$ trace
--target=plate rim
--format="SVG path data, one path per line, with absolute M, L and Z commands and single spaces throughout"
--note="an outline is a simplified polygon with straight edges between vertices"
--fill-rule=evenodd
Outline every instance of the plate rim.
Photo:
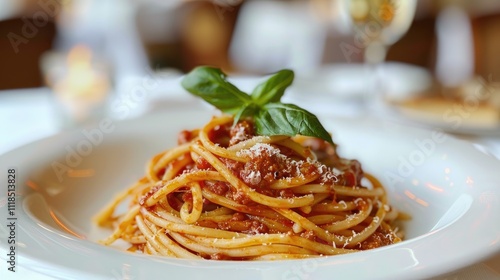
M 500 243 L 496 243 L 485 250 L 479 256 L 476 251 L 476 258 L 471 259 L 461 258 L 461 262 L 457 262 L 457 258 L 444 260 L 439 263 L 435 263 L 428 266 L 430 270 L 426 272 L 419 271 L 414 269 L 403 271 L 395 271 L 390 275 L 385 275 L 391 278 L 398 278 L 403 276 L 410 271 L 426 277 L 438 275 L 435 268 L 441 265 L 447 265 L 456 269 L 484 259 L 500 251 Z M 370 255 L 382 255 L 389 250 L 412 250 L 408 246 L 423 238 L 414 238 L 404 242 L 364 252 L 355 253 L 357 256 L 348 256 L 347 259 L 350 260 L 370 258 Z M 25 150 L 30 147 L 32 148 L 41 143 L 56 140 L 78 132 L 76 129 L 75 131 L 56 134 L 34 142 L 25 145 L 15 149 L 0 156 L 2 164 L 5 158 L 16 157 Z M 72 245 L 77 245 L 82 241 L 56 231 L 52 237 L 59 240 L 68 240 L 75 243 Z M 166 112 L 162 112 L 137 119 L 117 122 L 123 125 L 127 125 L 133 122 L 140 122 L 145 118 L 155 118 L 159 115 L 162 115 Z M 215 262 L 203 260 L 203 264 L 208 263 L 212 266 L 227 269 L 227 263 L 234 264 L 234 261 Z M 41 264 L 40 260 L 33 257 L 30 261 L 30 255 L 23 255 L 24 263 L 33 264 Z M 319 260 L 319 265 L 323 266 L 336 261 L 335 256 Z M 474 148 L 473 145 L 457 139 L 453 139 L 452 141 L 461 145 L 465 145 L 475 150 L 485 156 L 481 151 Z M 445 228 L 439 229 L 432 233 L 435 238 L 440 238 L 446 233 Z M 269 262 L 261 261 L 259 262 L 253 262 L 252 265 L 257 264 L 268 266 L 271 264 L 275 266 L 278 262 Z M 428 133 L 428 130 L 415 128 L 407 128 L 402 128 L 407 131 L 420 132 L 424 131 Z M 186 260 L 170 259 L 165 262 L 172 263 L 184 262 Z M 94 244 L 89 247 L 98 246 L 96 252 L 106 248 L 98 244 Z M 302 262 L 299 260 L 284 261 L 293 265 Z M 77 269 L 75 270 L 68 267 L 63 267 L 70 272 L 81 271 Z M 34 271 L 44 273 L 48 272 L 42 268 Z M 2 242 L 0 249 L 3 253 L 5 249 Z M 43 260 L 49 267 L 51 263 L 47 260 Z M 472 215 L 469 211 L 465 215 Z M 454 223 L 449 226 L 458 226 Z M 328 117 L 326 119 L 334 119 L 336 118 Z M 279 266 L 284 266 L 282 261 Z M 118 252 L 121 256 L 124 252 Z M 2 253 L 2 259 L 6 256 Z M 21 202 L 25 199 L 21 197 Z M 477 207 L 477 202 L 473 206 Z M 450 271 L 440 271 L 446 273 Z M 28 213 L 22 213 L 24 216 Z M 132 257 L 137 260 L 136 256 Z M 500 225 L 496 227 L 500 229 Z M 18 209 L 23 209 L 18 206 Z M 386 278 L 382 275 L 377 275 Z

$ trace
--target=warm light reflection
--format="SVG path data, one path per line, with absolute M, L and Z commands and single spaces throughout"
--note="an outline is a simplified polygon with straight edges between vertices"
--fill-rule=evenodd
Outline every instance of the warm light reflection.
M 404 192 L 406 196 L 413 200 L 417 203 L 425 207 L 426 207 L 430 204 L 424 200 L 420 198 L 419 198 L 414 194 L 408 190 L 404 190 L 406 191 Z
M 53 182 L 44 187 L 45 192 L 50 196 L 55 196 L 59 194 L 66 189 L 66 186 L 62 184 L 58 184 L 58 183 Z
M 441 188 L 430 183 L 426 183 L 425 185 L 430 189 L 437 192 L 444 192 L 444 189 Z
M 85 239 L 85 237 L 81 235 L 80 235 L 73 231 L 69 228 L 62 222 L 59 219 L 53 211 L 54 210 L 49 210 L 50 215 L 55 222 L 63 229 L 67 232 L 81 239 Z
M 498 203 L 499 200 L 498 195 L 490 191 L 491 192 L 483 192 L 480 194 L 479 199 L 480 203 L 485 204 L 488 209 L 490 209 L 494 204 Z
M 68 177 L 81 178 L 86 177 L 90 177 L 95 175 L 95 170 L 93 169 L 69 169 L 67 173 Z
M 415 201 L 419 204 L 425 207 L 429 206 L 427 205 L 429 204 L 425 201 L 419 198 L 416 198 Z
M 417 197 L 415 195 L 408 190 L 404 190 L 406 191 L 404 192 L 406 196 L 407 196 L 411 199 L 413 200 Z
M 444 171 L 446 175 L 445 174 L 445 179 L 446 181 L 450 181 L 450 177 L 448 176 L 451 172 L 451 169 L 448 167 L 444 169 Z
M 38 185 L 34 182 L 30 180 L 27 180 L 26 183 L 27 186 L 36 191 L 39 191 L 39 189 Z
M 471 186 L 474 185 L 474 181 L 472 177 L 468 176 L 466 179 L 466 181 L 465 181 L 467 185 Z

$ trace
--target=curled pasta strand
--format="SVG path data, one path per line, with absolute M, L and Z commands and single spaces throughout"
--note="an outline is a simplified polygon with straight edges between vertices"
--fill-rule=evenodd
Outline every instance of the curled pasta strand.
M 121 192 L 94 217 L 94 222 L 101 226 L 112 226 L 113 232 L 100 243 L 109 245 L 120 239 L 128 243 L 130 252 L 140 251 L 146 254 L 179 258 L 203 259 L 271 260 L 308 258 L 357 252 L 373 246 L 374 239 L 383 238 L 386 243 L 400 242 L 404 236 L 394 223 L 408 216 L 389 205 L 386 190 L 376 177 L 368 173 L 362 173 L 364 180 L 357 186 L 345 186 L 335 183 L 343 180 L 331 180 L 330 175 L 339 173 L 325 164 L 334 164 L 331 159 L 324 164 L 316 160 L 333 154 L 335 147 L 324 151 L 319 158 L 311 148 L 302 146 L 307 138 L 282 136 L 252 136 L 229 147 L 227 136 L 234 119 L 230 116 L 220 116 L 214 118 L 201 129 L 190 131 L 188 142 L 153 156 L 146 167 L 145 175 L 134 184 Z M 271 169 L 266 180 L 249 183 L 249 177 L 244 177 L 243 172 L 266 172 L 266 167 Z M 274 172 L 280 168 L 288 168 L 288 164 L 292 167 L 284 173 Z M 128 206 L 128 210 L 122 212 L 121 205 Z M 347 163 L 340 161 L 341 167 Z
M 200 217 L 202 212 L 203 204 L 203 198 L 200 185 L 198 182 L 190 183 L 190 189 L 192 197 L 192 203 L 185 202 L 182 206 L 180 210 L 180 216 L 183 221 L 189 224 L 195 223 Z

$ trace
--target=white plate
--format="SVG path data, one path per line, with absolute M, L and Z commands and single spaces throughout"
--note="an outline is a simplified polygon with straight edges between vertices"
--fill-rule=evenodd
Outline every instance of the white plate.
M 61 278 L 82 279 L 151 279 L 164 274 L 170 279 L 330 279 L 336 275 L 344 279 L 422 279 L 452 271 L 486 258 L 499 251 L 500 213 L 500 163 L 466 143 L 430 131 L 416 130 L 395 125 L 379 124 L 369 121 L 352 121 L 322 118 L 324 125 L 332 132 L 343 156 L 358 158 L 366 170 L 378 176 L 385 184 L 392 204 L 414 217 L 405 224 L 407 240 L 398 244 L 359 253 L 314 259 L 270 262 L 200 261 L 154 257 L 123 252 L 112 247 L 101 246 L 94 241 L 108 233 L 91 225 L 91 217 L 119 191 L 144 174 L 145 162 L 158 152 L 175 145 L 177 133 L 181 130 L 199 127 L 206 123 L 213 112 L 202 109 L 171 105 L 166 112 L 121 123 L 111 122 L 112 131 L 89 128 L 58 135 L 30 144 L 10 152 L 0 158 L 1 182 L 5 187 L 7 168 L 17 168 L 16 241 L 17 265 L 45 274 Z M 0 200 L 1 223 L 7 221 L 6 191 L 2 190 Z M 7 232 L 2 231 L 0 257 L 5 264 Z M 65 174 L 58 178 L 57 173 L 63 171 L 65 166 L 74 170 L 71 178 Z

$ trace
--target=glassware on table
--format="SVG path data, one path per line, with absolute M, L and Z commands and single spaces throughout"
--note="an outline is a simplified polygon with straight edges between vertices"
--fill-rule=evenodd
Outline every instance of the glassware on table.
M 52 89 L 54 96 L 57 117 L 62 128 L 68 128 L 90 124 L 97 123 L 104 119 L 107 114 L 108 105 L 112 86 L 109 66 L 101 59 L 97 58 L 90 48 L 84 45 L 75 45 L 68 53 L 60 52 L 49 52 L 42 57 L 41 65 L 45 78 L 47 86 Z
M 370 73 L 372 80 L 368 85 L 368 90 L 366 91 L 365 100 L 368 106 L 383 104 L 383 87 L 381 83 L 381 65 L 385 60 L 388 48 L 402 37 L 407 32 L 413 21 L 417 4 L 417 0 L 345 0 L 344 5 L 347 17 L 351 27 L 354 37 L 355 46 L 362 48 L 364 55 L 364 60 L 367 65 L 367 69 Z

